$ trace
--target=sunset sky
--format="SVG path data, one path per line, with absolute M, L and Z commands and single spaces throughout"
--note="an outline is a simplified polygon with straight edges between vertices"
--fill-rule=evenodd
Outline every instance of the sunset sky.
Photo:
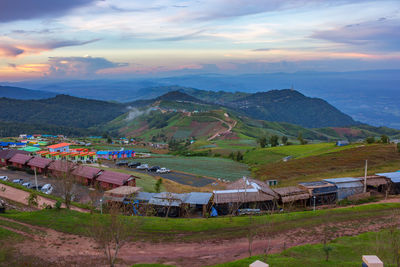
M 151 76 L 176 75 L 190 73 L 222 73 L 227 74 L 308 71 L 337 71 L 379 69 L 400 69 L 400 1 L 314 0 L 248 0 L 244 1 L 234 0 L 150 0 L 144 1 L 122 0 L 68 0 L 64 1 L 48 0 L 0 0 L 0 81 L 13 81 L 42 78 L 63 79 L 129 78 Z

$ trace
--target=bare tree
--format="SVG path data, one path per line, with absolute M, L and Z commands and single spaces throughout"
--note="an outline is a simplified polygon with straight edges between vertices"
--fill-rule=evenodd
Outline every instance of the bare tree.
M 89 195 L 88 193 L 90 200 L 90 207 L 91 207 L 90 211 L 92 214 L 96 207 L 96 203 L 99 201 L 103 194 L 100 191 L 100 186 L 97 184 L 96 183 L 93 187 L 89 188 Z
M 74 164 L 70 162 L 66 161 L 59 161 L 60 163 L 60 171 L 57 172 L 57 176 L 58 180 L 57 184 L 67 209 L 70 209 L 71 204 L 74 192 L 76 191 L 75 177 L 73 176 L 72 172 L 74 169 Z M 79 168 L 80 166 L 76 167 Z
M 99 219 L 98 215 L 92 215 L 92 223 L 89 230 L 90 234 L 93 238 L 103 250 L 106 257 L 108 263 L 111 267 L 115 266 L 115 262 L 117 258 L 118 254 L 120 250 L 133 235 L 134 232 L 137 225 L 136 221 L 140 219 L 140 217 L 135 217 L 135 220 L 130 220 L 131 217 L 120 215 L 120 204 L 113 202 L 108 204 L 107 209 L 109 214 L 105 215 L 104 219 L 100 220 Z

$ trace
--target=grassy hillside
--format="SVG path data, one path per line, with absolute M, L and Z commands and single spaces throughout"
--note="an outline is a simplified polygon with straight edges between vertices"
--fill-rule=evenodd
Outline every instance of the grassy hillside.
M 347 149 L 326 153 L 319 154 L 314 156 L 311 154 L 319 152 L 310 152 L 310 156 L 291 160 L 287 162 L 279 161 L 259 165 L 253 168 L 254 173 L 260 180 L 273 179 L 279 180 L 279 186 L 294 185 L 299 182 L 317 180 L 325 178 L 356 176 L 363 176 L 364 172 L 365 160 L 368 159 L 368 174 L 371 175 L 378 172 L 393 171 L 400 169 L 400 154 L 392 144 L 375 144 L 371 145 L 362 145 L 350 147 Z
M 266 262 L 271 266 L 282 266 L 291 267 L 306 266 L 310 267 L 331 266 L 340 266 L 344 267 L 361 266 L 362 259 L 362 255 L 377 255 L 385 264 L 385 266 L 396 266 L 393 256 L 393 252 L 386 240 L 394 237 L 386 229 L 385 231 L 364 233 L 353 237 L 341 237 L 327 243 L 331 250 L 329 260 L 326 261 L 323 244 L 306 245 L 298 246 L 285 250 L 281 253 L 268 255 L 267 257 L 263 256 L 255 256 L 233 262 L 215 265 L 214 267 L 234 267 L 249 266 L 253 261 L 260 260 Z M 395 235 L 400 236 L 398 229 Z

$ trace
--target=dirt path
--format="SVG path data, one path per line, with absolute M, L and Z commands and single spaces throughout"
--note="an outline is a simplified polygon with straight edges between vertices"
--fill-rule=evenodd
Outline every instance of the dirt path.
M 234 127 L 236 126 L 237 122 L 238 121 L 232 120 L 233 121 L 232 123 L 228 123 L 228 122 L 223 120 L 216 117 L 211 117 L 213 118 L 220 121 L 222 123 L 227 125 L 228 126 L 228 130 L 223 130 L 219 131 L 212 136 L 207 139 L 209 141 L 210 141 L 223 134 L 229 134 Z
M 14 201 L 26 205 L 28 205 L 28 198 L 30 194 L 29 192 L 22 190 L 6 185 L 0 183 L 0 197 Z M 43 209 L 46 205 L 49 205 L 54 206 L 56 202 L 55 200 L 43 197 L 38 195 L 38 207 L 39 209 Z M 72 206 L 71 205 L 71 209 L 74 210 L 81 212 L 89 212 L 88 210 Z M 64 203 L 61 207 L 65 207 Z
M 119 254 L 120 266 L 129 266 L 135 263 L 161 263 L 182 266 L 204 266 L 237 260 L 249 256 L 248 248 L 249 244 L 246 237 L 234 240 L 209 241 L 198 243 L 129 243 L 122 248 Z M 46 234 L 36 234 L 30 239 L 18 244 L 17 248 L 19 252 L 26 256 L 42 257 L 46 260 L 59 263 L 63 262 L 67 266 L 72 266 L 71 261 L 76 261 L 78 266 L 84 266 L 80 263 L 98 261 L 97 267 L 102 265 L 103 253 L 92 239 L 76 235 L 62 233 L 51 229 L 35 226 L 0 217 L 0 220 L 5 220 L 37 230 Z M 292 230 L 273 236 L 255 238 L 252 247 L 252 255 L 263 254 L 267 248 L 268 253 L 277 253 L 287 248 L 299 245 L 321 243 L 324 236 L 321 227 L 311 227 Z M 386 227 L 394 222 L 382 217 L 363 221 L 350 221 L 346 223 L 327 225 L 336 229 L 329 238 L 331 239 L 343 236 L 350 236 L 369 231 L 376 231 Z M 399 216 L 396 223 L 400 225 Z

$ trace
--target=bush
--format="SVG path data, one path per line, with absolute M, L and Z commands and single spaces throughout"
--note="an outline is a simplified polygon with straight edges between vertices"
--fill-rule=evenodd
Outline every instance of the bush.
M 400 154 L 400 143 L 397 143 L 397 149 Z
M 58 210 L 62 209 L 61 208 L 62 202 L 58 200 L 55 204 L 55 208 Z
M 366 143 L 369 144 L 375 143 L 375 139 L 372 135 L 372 137 L 367 137 L 365 140 Z

